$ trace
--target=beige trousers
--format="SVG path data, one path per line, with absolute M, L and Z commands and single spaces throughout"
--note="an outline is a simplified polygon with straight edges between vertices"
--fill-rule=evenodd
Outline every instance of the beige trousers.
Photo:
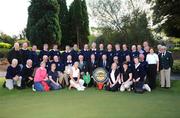
M 130 86 L 134 83 L 131 81 L 127 81 L 123 83 L 122 84 L 120 88 L 121 93 L 122 92 L 126 90 L 126 89 L 130 89 Z
M 161 80 L 160 84 L 161 82 L 161 87 L 171 87 L 170 82 L 170 77 L 171 69 L 170 68 L 168 69 L 162 69 L 160 72 L 160 82 Z
M 14 89 L 14 85 L 18 85 L 16 86 L 21 87 L 21 79 L 23 78 L 18 77 L 16 78 L 10 79 L 6 79 L 6 85 L 5 83 L 6 88 L 8 88 L 10 90 Z

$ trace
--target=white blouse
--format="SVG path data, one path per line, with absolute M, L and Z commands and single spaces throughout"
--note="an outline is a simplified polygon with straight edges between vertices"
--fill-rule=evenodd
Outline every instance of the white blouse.
M 157 63 L 159 60 L 158 55 L 156 53 L 150 54 L 151 53 L 147 54 L 146 60 L 148 63 L 149 64 L 157 64 Z
M 111 79 L 113 83 L 111 84 L 115 83 L 115 75 L 114 74 L 115 72 L 116 71 L 112 70 L 110 75 L 111 77 Z
M 72 76 L 74 77 L 78 77 L 80 72 L 80 70 L 78 69 L 74 69 L 76 68 L 72 67 Z

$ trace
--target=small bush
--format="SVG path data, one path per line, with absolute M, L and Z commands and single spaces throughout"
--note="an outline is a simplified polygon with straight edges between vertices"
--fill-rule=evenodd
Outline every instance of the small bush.
M 174 63 L 172 68 L 172 72 L 175 73 L 180 73 L 180 60 L 174 60 Z
M 0 58 L 7 58 L 7 55 L 10 50 L 11 49 L 4 48 L 0 48 Z
M 172 51 L 170 52 L 173 52 L 180 51 L 180 47 L 176 47 L 168 50 Z
M 0 42 L 0 48 L 4 48 L 9 49 L 13 46 L 12 45 L 8 43 Z

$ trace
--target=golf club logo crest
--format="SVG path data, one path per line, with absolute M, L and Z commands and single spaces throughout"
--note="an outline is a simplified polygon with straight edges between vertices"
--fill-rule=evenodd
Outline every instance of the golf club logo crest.
M 108 79 L 108 75 L 106 69 L 102 68 L 96 68 L 93 72 L 93 78 L 96 82 L 101 83 L 103 83 L 107 81 Z

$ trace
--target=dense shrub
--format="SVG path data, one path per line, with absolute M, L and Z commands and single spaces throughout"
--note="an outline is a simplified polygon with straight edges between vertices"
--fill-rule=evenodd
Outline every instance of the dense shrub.
M 8 43 L 0 42 L 0 48 L 4 48 L 9 49 L 13 46 L 12 45 Z
M 4 48 L 0 48 L 0 58 L 7 58 L 7 55 L 10 49 Z
M 8 35 L 1 32 L 0 33 L 0 42 L 8 43 L 12 45 L 14 44 L 15 41 L 16 43 L 17 37 L 13 36 L 15 37 L 12 37 Z
M 180 60 L 175 60 L 172 68 L 172 72 L 175 73 L 180 73 Z

